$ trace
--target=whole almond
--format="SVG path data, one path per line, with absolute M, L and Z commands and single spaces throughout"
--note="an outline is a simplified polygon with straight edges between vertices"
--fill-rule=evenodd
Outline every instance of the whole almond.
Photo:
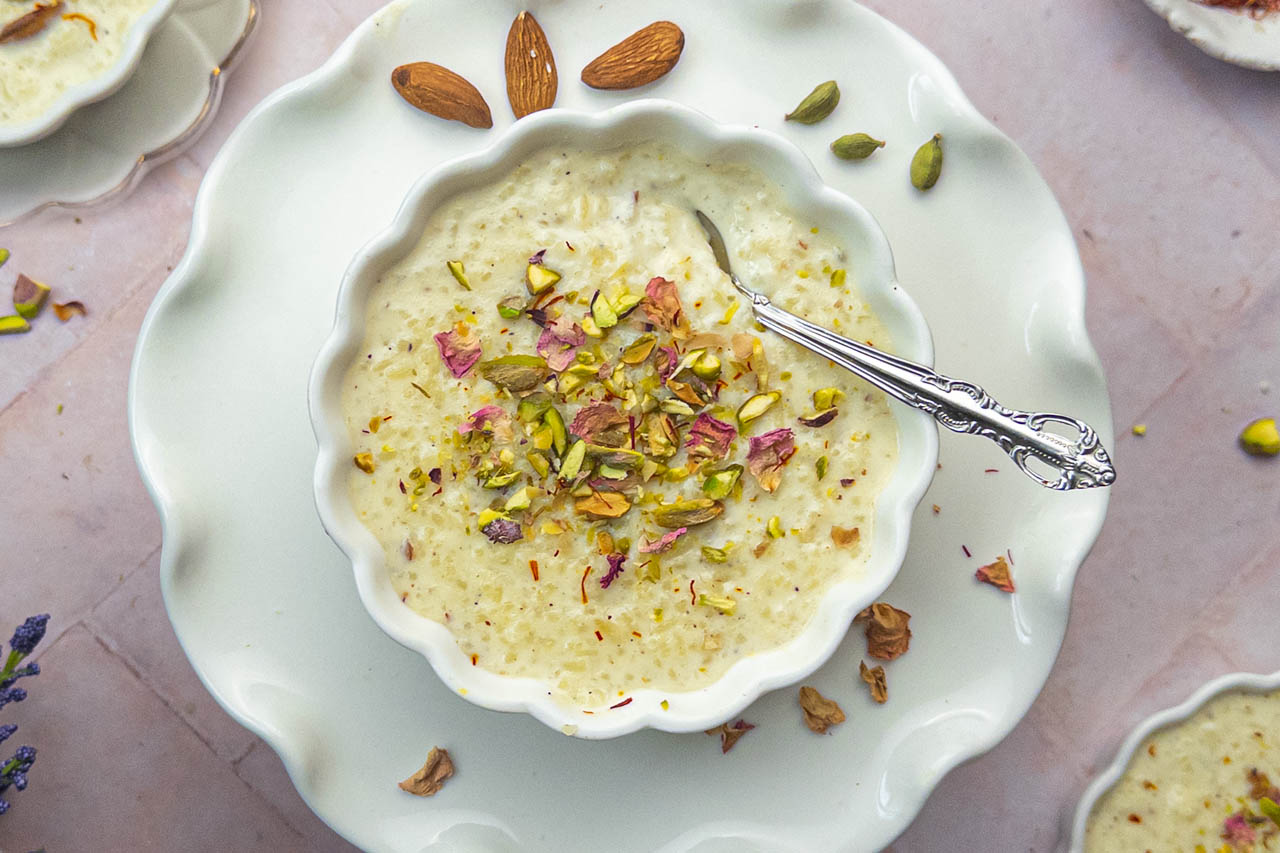
M 418 62 L 399 66 L 392 71 L 391 80 L 398 93 L 411 105 L 418 109 L 446 119 L 459 121 L 476 128 L 490 128 L 493 124 L 489 107 L 480 92 L 464 78 L 445 67 L 427 62 Z
M 583 69 L 581 79 L 586 85 L 599 89 L 630 89 L 653 82 L 668 73 L 678 62 L 684 46 L 684 34 L 677 25 L 669 21 L 658 21 L 638 31 L 604 52 Z
M 554 103 L 558 88 L 558 77 L 553 54 L 544 32 L 532 14 L 524 10 L 515 18 L 508 33 L 505 58 L 505 69 L 508 98 L 516 118 L 551 107 Z

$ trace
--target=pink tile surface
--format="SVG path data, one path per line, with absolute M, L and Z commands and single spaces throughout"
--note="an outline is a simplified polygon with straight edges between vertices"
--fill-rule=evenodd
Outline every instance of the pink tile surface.
M 1280 146 L 1280 77 L 1228 67 L 1201 54 L 1135 0 L 959 4 L 946 0 L 873 0 L 868 4 L 918 37 L 943 57 L 979 108 L 1023 147 L 1058 195 L 1079 243 L 1090 286 L 1088 324 L 1109 376 L 1120 437 L 1114 451 L 1121 476 L 1104 533 L 1078 577 L 1068 638 L 1047 687 L 1022 724 L 997 749 L 950 774 L 894 851 L 1052 850 L 1063 816 L 1133 723 L 1224 671 L 1280 669 L 1280 632 L 1272 595 L 1280 568 L 1280 460 L 1246 459 L 1233 444 L 1240 426 L 1255 415 L 1280 413 Z M 158 591 L 159 521 L 134 470 L 125 421 L 126 376 L 141 316 L 185 245 L 193 199 L 204 169 L 240 118 L 274 88 L 317 67 L 379 0 L 275 0 L 266 4 L 259 34 L 230 79 L 222 112 L 188 155 L 153 172 L 133 195 L 112 207 L 73 215 L 54 213 L 0 231 L 0 244 L 15 251 L 0 286 L 24 270 L 88 304 L 91 316 L 62 325 L 46 314 L 31 335 L 0 339 L 0 576 L 6 589 L 0 632 L 33 611 L 55 612 L 30 701 L 3 711 L 41 751 L 30 785 L 0 823 L 0 850 L 351 850 L 304 807 L 270 749 L 232 721 L 203 690 L 174 640 Z M 1149 425 L 1142 439 L 1127 433 L 1136 421 Z

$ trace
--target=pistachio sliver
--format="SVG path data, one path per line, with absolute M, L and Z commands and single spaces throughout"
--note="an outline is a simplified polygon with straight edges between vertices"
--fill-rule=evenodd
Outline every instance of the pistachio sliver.
M 845 286 L 847 278 L 847 270 L 840 268 L 832 271 L 830 279 L 830 287 L 839 289 Z
M 740 478 L 744 469 L 742 465 L 734 464 L 708 475 L 704 481 L 702 487 L 704 494 L 712 500 L 722 500 L 730 494 Z
M 602 330 L 617 325 L 619 318 L 614 308 L 601 291 L 597 290 L 591 298 L 590 305 L 591 314 L 597 326 Z
M 665 528 L 672 529 L 706 523 L 720 516 L 724 510 L 724 506 L 720 502 L 707 498 L 683 500 L 656 507 L 651 513 L 654 522 Z
M 496 385 L 510 391 L 520 392 L 533 390 L 546 376 L 548 368 L 545 360 L 537 356 L 514 354 L 480 362 L 478 368 L 481 376 Z
M 4 248 L 0 248 L 0 267 L 2 267 L 8 260 L 10 256 L 10 250 Z
M 586 444 L 586 453 L 601 464 L 625 470 L 633 470 L 641 466 L 646 459 L 642 453 L 623 448 L 616 448 L 592 444 Z
M 566 481 L 574 479 L 580 472 L 585 458 L 587 446 L 585 441 L 579 439 L 566 453 L 559 472 L 559 476 Z
M 835 387 L 827 387 L 816 390 L 812 396 L 815 409 L 820 411 L 828 409 L 836 405 L 844 396 L 843 392 L 839 389 Z
M 506 513 L 492 509 L 486 509 L 480 512 L 477 521 L 477 527 L 482 530 L 495 520 L 503 519 L 507 518 Z
M 646 333 L 638 337 L 621 352 L 620 359 L 624 364 L 633 365 L 642 364 L 650 355 L 656 346 L 657 342 L 655 335 Z
M 517 470 L 500 474 L 496 474 L 487 478 L 482 486 L 487 489 L 500 489 L 509 486 L 522 476 L 521 472 Z
M 459 285 L 469 292 L 472 289 L 465 271 L 463 262 L 458 260 L 450 260 L 446 262 L 447 268 Z
M 552 445 L 558 454 L 564 454 L 568 446 L 568 435 L 565 423 L 558 410 L 553 407 L 544 412 L 544 422 L 551 430 Z
M 728 555 L 725 550 L 709 546 L 702 546 L 701 551 L 702 557 L 709 562 L 720 564 L 728 561 Z
M 614 297 L 611 301 L 611 303 L 619 318 L 625 317 L 643 301 L 643 294 L 632 293 L 628 291 Z
M 825 455 L 818 458 L 815 463 L 815 470 L 817 478 L 820 482 L 825 476 L 828 468 L 828 459 Z
M 690 368 L 694 375 L 706 381 L 713 381 L 719 377 L 722 367 L 720 359 L 711 352 L 703 352 L 692 364 Z
M 542 392 L 536 392 L 522 399 L 517 407 L 517 418 L 521 421 L 527 423 L 537 423 L 543 416 L 552 406 L 552 399 L 549 394 Z
M 799 416 L 798 421 L 805 426 L 816 428 L 824 426 L 831 422 L 838 415 L 838 409 L 834 407 L 821 411 Z
M 780 538 L 784 538 L 786 534 L 781 525 L 780 517 L 775 515 L 768 520 L 766 527 L 766 532 L 768 537 L 776 539 Z
M 32 319 L 38 314 L 51 292 L 51 288 L 44 284 L 34 280 L 23 274 L 19 274 L 15 283 L 13 291 L 13 305 L 18 314 L 25 319 Z
M 537 295 L 551 287 L 561 280 L 560 274 L 540 264 L 530 263 L 526 269 L 526 284 L 531 294 Z
M 724 615 L 733 615 L 736 609 L 736 601 L 728 597 L 713 596 L 705 594 L 699 594 L 698 599 L 699 605 L 712 607 Z
M 696 414 L 695 410 L 687 403 L 678 399 L 667 399 L 662 401 L 659 405 L 660 411 L 670 414 L 692 416 Z
M 763 415 L 779 401 L 782 393 L 775 391 L 754 395 L 744 402 L 737 412 L 737 419 L 740 426 L 744 428 L 749 423 L 757 419 Z
M 546 477 L 550 470 L 550 463 L 546 456 L 534 450 L 530 450 L 526 455 L 527 460 L 536 473 L 541 477 Z
M 504 511 L 521 511 L 527 509 L 531 506 L 534 490 L 528 486 L 524 486 L 511 495 L 504 505 Z
M 497 310 L 500 316 L 506 319 L 515 319 L 519 318 L 525 309 L 526 303 L 522 297 L 516 296 L 512 296 L 503 299 L 497 305 Z

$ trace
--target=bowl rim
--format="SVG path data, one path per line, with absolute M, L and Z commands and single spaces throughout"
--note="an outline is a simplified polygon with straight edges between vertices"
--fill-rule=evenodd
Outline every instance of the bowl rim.
M 1217 677 L 1202 685 L 1180 704 L 1160 710 L 1140 722 L 1123 741 L 1111 763 L 1092 780 L 1082 795 L 1073 813 L 1070 828 L 1069 853 L 1083 853 L 1088 818 L 1097 803 L 1121 778 L 1138 748 L 1152 735 L 1160 730 L 1186 721 L 1214 699 L 1232 692 L 1264 693 L 1280 689 L 1280 670 L 1268 674 L 1241 672 L 1234 672 Z
M 174 10 L 177 0 L 157 0 L 130 26 L 119 57 L 115 63 L 101 74 L 68 88 L 43 113 L 26 122 L 9 125 L 0 125 L 0 148 L 15 147 L 35 142 L 51 134 L 64 124 L 76 110 L 110 96 L 124 85 L 136 69 L 152 35 Z
M 782 186 L 784 198 L 795 207 L 821 211 L 824 223 L 860 238 L 866 245 L 870 275 L 859 274 L 860 295 L 885 319 L 896 320 L 894 350 L 920 362 L 933 363 L 932 339 L 922 313 L 896 281 L 891 248 L 877 222 L 859 203 L 825 184 L 812 164 L 796 146 L 775 133 L 755 127 L 722 124 L 689 107 L 659 99 L 639 99 L 599 112 L 548 109 L 520 119 L 483 150 L 454 158 L 417 178 L 388 226 L 357 252 L 344 274 L 338 293 L 334 326 L 315 359 L 308 387 L 309 410 L 318 445 L 314 488 L 317 511 L 325 531 L 351 561 L 362 603 L 380 628 L 399 643 L 423 655 L 447 687 L 469 701 L 494 710 L 525 712 L 565 734 L 590 739 L 612 738 L 647 727 L 672 732 L 703 731 L 730 719 L 766 691 L 793 684 L 820 667 L 840 645 L 857 613 L 880 597 L 905 561 L 911 519 L 936 470 L 939 433 L 931 416 L 891 402 L 899 436 L 900 461 L 876 501 L 871 553 L 864 579 L 842 581 L 829 588 L 806 627 L 785 645 L 740 659 L 712 684 L 687 692 L 644 690 L 630 691 L 627 704 L 592 714 L 554 702 L 542 681 L 498 675 L 469 664 L 449 629 L 380 594 L 379 585 L 390 588 L 381 547 L 352 512 L 345 485 L 352 447 L 340 409 L 341 379 L 362 339 L 368 294 L 383 272 L 412 251 L 439 202 L 507 173 L 524 156 L 564 140 L 568 132 L 583 149 L 610 150 L 656 137 L 656 129 L 673 128 L 704 148 L 732 148 L 747 162 L 771 161 L 766 175 L 783 169 L 792 180 Z

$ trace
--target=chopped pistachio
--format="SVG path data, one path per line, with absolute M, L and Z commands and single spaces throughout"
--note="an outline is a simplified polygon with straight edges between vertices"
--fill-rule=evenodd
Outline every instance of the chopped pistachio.
M 658 559 L 654 556 L 637 570 L 637 576 L 642 580 L 649 582 L 657 582 L 661 580 L 661 566 Z M 661 614 L 660 609 L 656 613 Z M 655 621 L 660 621 L 660 617 Z
M 600 464 L 596 469 L 596 473 L 599 477 L 610 480 L 625 480 L 629 473 L 625 470 L 604 464 Z
M 525 485 L 511 495 L 504 505 L 504 511 L 518 511 L 528 509 L 531 505 L 533 496 L 537 490 Z
M 548 535 L 557 535 L 565 532 L 565 527 L 560 523 L 554 520 L 548 520 L 541 525 L 541 533 Z
M 728 555 L 725 550 L 708 546 L 702 546 L 701 551 L 703 558 L 709 562 L 716 563 L 725 563 L 728 559 Z
M 726 309 L 723 316 L 717 323 L 721 325 L 729 325 L 739 308 L 740 302 L 736 300 Z
M 553 445 L 553 435 L 552 430 L 549 426 L 545 425 L 535 430 L 531 438 L 535 450 L 543 451 L 550 450 Z
M 754 395 L 744 402 L 737 412 L 737 419 L 740 427 L 745 429 L 748 423 L 759 418 L 781 399 L 781 392 L 774 391 L 766 393 Z
M 505 472 L 507 473 L 498 474 L 488 477 L 482 486 L 487 489 L 500 489 L 509 486 L 523 475 L 520 471 Z
M 742 465 L 734 464 L 708 475 L 702 485 L 703 492 L 709 498 L 716 500 L 722 500 L 732 492 L 744 469 Z
M 592 317 L 599 328 L 604 329 L 617 325 L 619 318 L 614 308 L 601 291 L 597 290 L 591 298 L 590 307 Z
M 560 274 L 540 264 L 528 264 L 526 271 L 526 283 L 531 294 L 536 295 L 555 285 L 561 278 Z
M 543 414 L 544 422 L 551 430 L 552 445 L 558 454 L 564 454 L 568 446 L 567 442 L 568 438 L 566 426 L 562 416 L 553 406 Z
M 818 458 L 815 463 L 815 469 L 818 480 L 822 480 L 826 475 L 828 466 L 828 460 L 825 455 Z
M 19 273 L 13 289 L 13 305 L 19 315 L 26 319 L 32 319 L 39 313 L 51 291 L 50 287 Z
M 560 468 L 559 476 L 565 480 L 572 480 L 580 473 L 586 452 L 586 441 L 578 440 L 568 451 Z
M 623 448 L 616 448 L 592 444 L 588 444 L 586 448 L 587 454 L 597 461 L 604 465 L 626 471 L 633 470 L 641 466 L 645 460 L 643 453 Z
M 464 289 L 469 291 L 472 289 L 467 276 L 466 277 L 463 261 L 451 260 L 446 262 L 447 267 L 454 278 Z
M 725 597 L 712 596 L 705 594 L 699 594 L 698 599 L 698 604 L 712 607 L 721 613 L 727 615 L 733 615 L 736 609 L 736 602 L 733 598 Z
M 11 334 L 24 333 L 30 331 L 30 325 L 25 318 L 17 315 L 0 317 L 0 335 L 5 334 Z
M 624 317 L 636 308 L 643 300 L 643 294 L 633 293 L 629 291 L 625 291 L 612 298 L 611 303 L 619 318 Z
M 799 416 L 798 420 L 803 425 L 814 428 L 818 428 L 829 424 L 838 414 L 838 409 L 834 407 L 828 409 Z
M 602 338 L 604 333 L 591 316 L 584 316 L 581 321 L 580 325 L 586 335 L 595 338 Z
M 10 256 L 10 250 L 2 248 L 0 248 L 0 266 L 3 266 L 8 260 Z
M 1261 455 L 1272 456 L 1280 454 L 1280 431 L 1274 418 L 1261 418 L 1252 422 L 1245 427 L 1239 437 L 1240 444 L 1246 452 L 1252 455 Z
M 532 424 L 541 420 L 546 411 L 552 407 L 552 397 L 544 392 L 535 392 L 522 399 L 517 406 L 517 418 L 523 422 Z
M 608 492 L 593 492 L 575 502 L 575 509 L 579 514 L 594 518 L 617 518 L 622 516 L 631 508 L 631 504 L 626 497 L 620 494 Z
M 766 532 L 769 537 L 776 539 L 785 537 L 786 533 L 782 528 L 779 516 L 774 515 L 767 521 Z
M 843 288 L 845 285 L 847 277 L 847 273 L 845 269 L 841 268 L 833 271 L 830 277 L 830 286 L 833 288 Z
M 643 363 L 651 354 L 657 343 L 656 336 L 647 333 L 638 337 L 621 352 L 620 360 L 624 363 L 630 365 L 637 365 Z
M 353 459 L 355 466 L 366 473 L 372 474 L 376 468 L 372 454 L 368 452 L 364 452 L 355 455 Z M 4 321 L 0 318 L 0 322 Z
M 724 510 L 723 504 L 708 498 L 697 498 L 699 499 L 678 500 L 672 503 L 656 507 L 652 512 L 652 518 L 658 525 L 670 529 L 692 526 L 708 522 L 720 516 Z
M 688 478 L 690 472 L 687 466 L 675 466 L 669 468 L 663 472 L 663 480 L 670 482 L 677 482 Z
M 812 397 L 815 409 L 822 411 L 836 406 L 845 396 L 840 389 L 833 387 L 827 387 L 818 390 L 813 393 Z
M 481 376 L 498 386 L 510 391 L 520 392 L 533 390 L 545 378 L 548 368 L 546 362 L 542 357 L 520 354 L 513 354 L 480 362 L 479 369 Z
M 695 376 L 708 381 L 713 381 L 720 376 L 722 366 L 719 358 L 710 352 L 704 352 L 691 364 L 691 369 Z
M 672 414 L 691 416 L 696 414 L 695 410 L 687 403 L 678 399 L 667 399 L 660 402 L 659 407 L 661 411 Z
M 526 306 L 525 300 L 521 297 L 517 296 L 512 296 L 503 299 L 497 305 L 497 310 L 500 316 L 506 319 L 515 319 L 520 317 Z
M 508 518 L 503 512 L 487 508 L 480 513 L 477 522 L 477 528 L 482 530 L 495 520 Z
M 545 477 L 549 473 L 550 467 L 549 460 L 541 453 L 531 449 L 526 455 L 526 457 L 531 466 L 540 477 Z

